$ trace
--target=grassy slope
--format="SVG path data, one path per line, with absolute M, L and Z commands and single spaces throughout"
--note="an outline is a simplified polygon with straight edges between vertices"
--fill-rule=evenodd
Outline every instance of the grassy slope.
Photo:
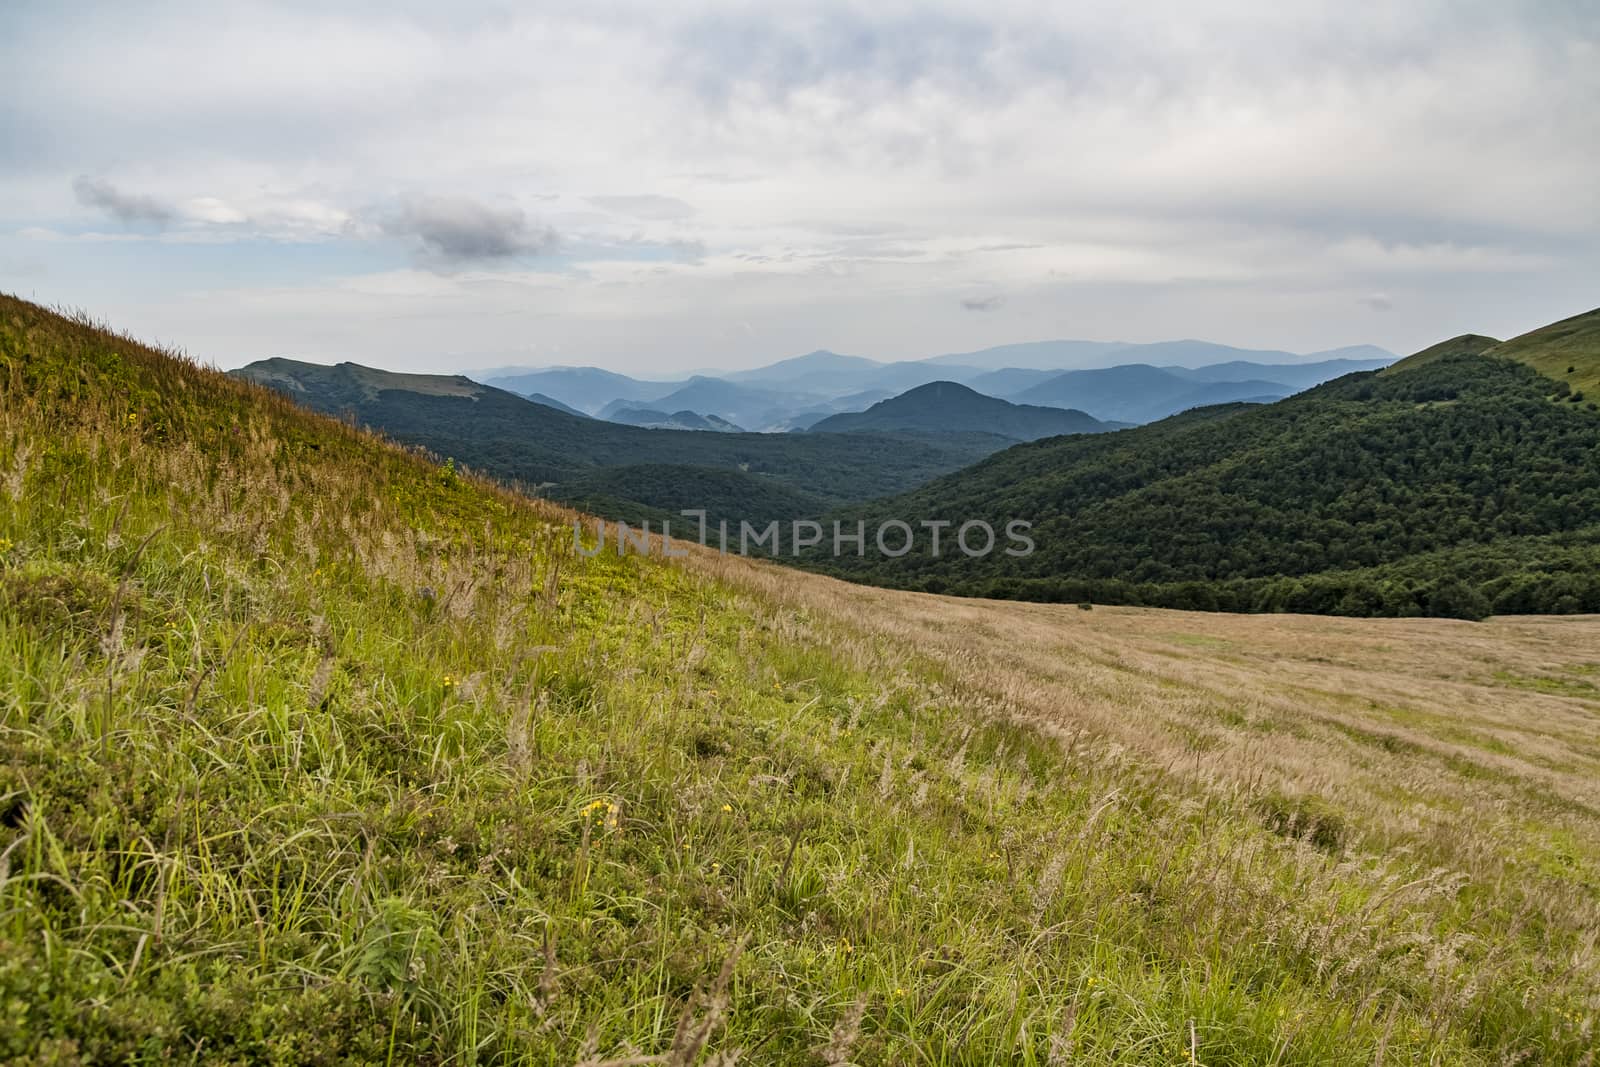
M 1439 342 L 1393 363 L 1377 372 L 1383 376 L 1390 376 L 1450 357 L 1462 355 L 1479 355 L 1503 342 L 1485 335 L 1465 334 Z
M 1587 867 L 1482 885 L 1419 854 L 1347 849 L 1314 804 L 1204 787 L 1093 732 L 1068 739 L 1004 717 L 980 678 L 780 591 L 793 576 L 752 582 L 652 560 L 572 557 L 567 515 L 449 473 L 267 393 L 0 297 L 0 1003 L 0 1062 L 559 1063 L 661 1053 L 663 1062 L 700 1062 L 700 1042 L 753 1063 L 1163 1063 L 1246 1064 L 1575 1062 L 1594 1045 L 1592 932 L 1540 887 Z
M 1381 373 L 1399 373 L 1453 354 L 1483 354 L 1527 364 L 1546 378 L 1567 383 L 1573 392 L 1584 392 L 1590 401 L 1600 396 L 1600 308 L 1538 328 L 1504 342 L 1480 335 L 1465 335 L 1442 342 L 1397 362 Z
M 1566 382 L 1574 392 L 1584 392 L 1589 400 L 1600 398 L 1600 309 L 1596 309 L 1523 334 L 1491 349 L 1488 354 L 1526 363 L 1548 378 Z

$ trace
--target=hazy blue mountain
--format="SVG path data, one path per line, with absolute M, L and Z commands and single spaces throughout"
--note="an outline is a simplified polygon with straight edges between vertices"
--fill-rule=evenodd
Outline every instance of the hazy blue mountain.
M 838 381 L 848 382 L 867 378 L 885 366 L 882 362 L 861 357 L 842 355 L 824 350 L 818 350 L 807 354 L 790 358 L 750 370 L 705 375 L 730 381 L 757 384 L 821 385 L 822 389 L 813 391 L 831 392 Z
M 1004 397 L 1012 396 L 1059 375 L 1063 371 L 1056 369 L 1006 368 L 984 373 L 964 381 L 969 387 L 991 396 Z
M 1396 361 L 1394 356 L 1385 356 L 1361 359 L 1339 358 L 1307 363 L 1281 364 L 1265 364 L 1246 361 L 1233 361 L 1194 368 L 1168 367 L 1163 369 L 1188 380 L 1198 382 L 1222 382 L 1251 380 L 1272 381 L 1298 390 L 1309 388 L 1349 373 L 1380 369 Z
M 1132 363 L 1144 363 L 1157 366 L 1198 367 L 1236 362 L 1296 366 L 1339 359 L 1393 361 L 1399 357 L 1377 346 L 1359 345 L 1302 355 L 1286 351 L 1248 349 L 1191 339 L 1142 344 L 1073 340 L 1060 340 L 1004 345 L 972 352 L 934 357 L 923 362 L 976 368 L 981 371 L 1093 369 Z M 1273 375 L 1248 374 L 1244 376 L 1272 379 Z
M 1118 351 L 1131 346 L 1121 342 L 1107 342 L 1076 340 L 1052 340 L 1002 345 L 971 352 L 942 355 L 923 361 L 939 365 L 969 368 L 978 373 L 1012 368 L 1054 370 L 1100 366 L 1113 361 Z
M 1138 423 L 1154 421 L 1196 406 L 1242 400 L 1278 399 L 1297 391 L 1293 387 L 1262 380 L 1216 383 L 1193 382 L 1168 369 L 1138 363 L 1115 367 L 1065 372 L 1009 397 L 1015 402 L 1081 409 L 1099 419 Z
M 692 379 L 671 392 L 656 399 L 650 406 L 665 411 L 689 410 L 705 414 L 715 414 L 728 421 L 755 431 L 767 429 L 791 414 L 814 407 L 825 406 L 825 397 L 786 387 L 770 388 L 702 376 Z
M 539 393 L 580 411 L 594 414 L 611 401 L 622 399 L 638 402 L 652 402 L 670 393 L 683 383 L 638 380 L 625 375 L 593 367 L 555 367 L 486 380 L 484 384 L 523 396 Z
M 542 393 L 533 393 L 523 394 L 529 401 L 549 407 L 567 414 L 587 418 L 589 415 Z
M 863 412 L 838 414 L 822 420 L 811 427 L 813 433 L 900 432 L 913 431 L 947 433 L 979 432 L 996 434 L 1018 442 L 1065 434 L 1100 432 L 1114 428 L 1080 411 L 1016 404 L 982 394 L 956 382 L 935 381 L 874 405 Z
M 1382 360 L 1389 364 L 1401 358 L 1396 354 L 1379 346 L 1368 344 L 1360 344 L 1324 350 L 1306 354 L 1303 358 L 1313 361 L 1328 361 L 1344 359 L 1359 360 Z
M 738 433 L 745 432 L 742 428 L 716 415 L 701 415 L 691 410 L 682 410 L 670 413 L 648 408 L 624 407 L 607 416 L 610 421 L 635 426 L 657 429 L 671 429 Z
M 965 382 L 982 374 L 982 368 L 964 365 L 936 363 L 930 360 L 916 360 L 885 364 L 854 388 L 862 390 L 875 389 L 888 391 L 892 395 L 936 381 L 950 381 Z

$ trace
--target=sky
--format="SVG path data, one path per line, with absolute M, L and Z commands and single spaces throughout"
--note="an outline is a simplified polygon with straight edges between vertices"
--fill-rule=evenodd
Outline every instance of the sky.
M 510 365 L 592 364 L 642 376 L 757 365 L 816 349 L 897 360 L 1056 337 L 1141 342 L 1186 338 L 1303 352 L 1371 342 L 1403 354 L 1464 331 L 1505 337 L 1600 305 L 1600 3 L 1568 2 L 1130 2 L 618 3 L 97 3 L 6 0 L 0 7 L 0 291 L 76 309 L 224 368 L 271 356 L 441 372 Z

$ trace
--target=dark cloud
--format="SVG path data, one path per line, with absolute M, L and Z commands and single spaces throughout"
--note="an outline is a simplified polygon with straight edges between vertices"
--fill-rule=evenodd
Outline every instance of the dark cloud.
M 107 179 L 80 175 L 72 184 L 79 203 L 101 210 L 124 223 L 147 222 L 164 225 L 172 220 L 176 214 L 173 208 L 151 197 L 123 192 Z
M 692 264 L 698 264 L 703 261 L 708 252 L 708 248 L 704 241 L 697 239 L 683 239 L 668 242 L 667 247 L 680 261 Z
M 462 197 L 430 197 L 408 201 L 396 212 L 380 222 L 381 231 L 391 236 L 416 238 L 426 256 L 449 262 L 494 260 L 549 252 L 559 244 L 558 234 L 550 227 L 531 224 L 522 210 L 514 206 L 496 208 Z
M 674 197 L 651 194 L 617 195 L 590 197 L 589 202 L 606 210 L 636 218 L 657 221 L 668 221 L 686 218 L 695 215 L 695 209 L 687 203 Z
M 983 312 L 988 312 L 997 310 L 1004 305 L 1005 299 L 1003 295 L 995 294 L 989 296 L 965 298 L 961 300 L 961 306 L 968 311 Z

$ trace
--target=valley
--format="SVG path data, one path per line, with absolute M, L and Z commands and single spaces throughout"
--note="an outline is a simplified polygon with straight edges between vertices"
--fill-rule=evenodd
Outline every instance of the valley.
M 571 553 L 573 514 L 94 326 L 0 298 L 0 492 L 0 989 L 9 1004 L 0 1049 L 15 1062 L 160 1062 L 198 1050 L 231 1062 L 681 1063 L 737 1054 L 752 1061 L 944 1062 L 1298 1064 L 1581 1062 L 1596 1047 L 1600 856 L 1596 780 L 1600 625 L 1591 617 L 1366 620 L 1008 603 L 874 589 L 703 550 L 680 560 Z

